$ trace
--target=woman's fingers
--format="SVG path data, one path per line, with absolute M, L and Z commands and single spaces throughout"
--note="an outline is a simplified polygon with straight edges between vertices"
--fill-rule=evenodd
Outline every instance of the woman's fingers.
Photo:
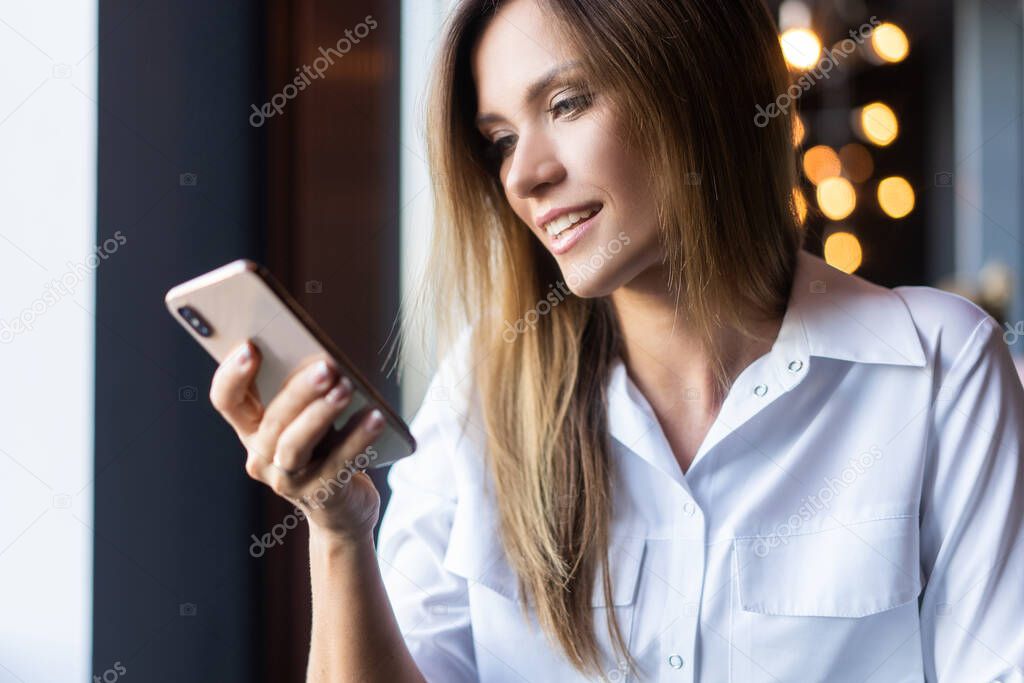
M 334 476 L 344 469 L 364 469 L 370 466 L 376 458 L 377 454 L 372 445 L 383 431 L 385 420 L 379 410 L 374 409 L 361 416 L 357 425 L 349 434 L 347 438 L 328 455 L 321 470 L 321 474 L 329 477 Z
M 265 409 L 256 434 L 249 444 L 250 450 L 254 450 L 270 463 L 277 451 L 278 441 L 283 431 L 314 401 L 324 396 L 336 382 L 338 374 L 333 364 L 326 359 L 320 359 L 305 366 L 293 374 Z
M 260 364 L 259 350 L 247 340 L 219 365 L 213 377 L 209 395 L 212 404 L 243 440 L 258 430 L 263 411 L 263 407 L 255 393 L 254 379 Z
M 236 430 L 247 450 L 246 472 L 250 477 L 266 484 L 277 494 L 298 505 L 311 506 L 310 514 L 322 508 L 331 493 L 344 489 L 347 495 L 338 499 L 329 523 L 349 527 L 354 524 L 345 515 L 353 515 L 357 524 L 371 523 L 379 505 L 379 498 L 369 478 L 356 472 L 371 466 L 377 456 L 372 444 L 383 431 L 385 420 L 379 411 L 360 411 L 330 440 L 323 439 L 351 402 L 353 391 L 352 381 L 340 377 L 338 369 L 330 359 L 318 359 L 295 372 L 265 408 L 261 405 L 253 383 L 258 365 L 253 345 L 247 344 L 238 349 L 218 368 L 211 390 L 211 401 Z M 312 461 L 321 451 L 325 454 L 322 460 Z M 350 497 L 349 484 L 359 495 Z M 324 477 L 334 481 L 325 485 Z
M 348 378 L 343 378 L 322 397 L 313 401 L 281 432 L 274 457 L 274 463 L 289 473 L 297 473 L 309 463 L 314 447 L 332 427 L 334 421 L 350 403 L 353 385 Z
M 353 479 L 359 476 L 358 471 L 369 467 L 377 456 L 372 444 L 383 430 L 384 420 L 379 411 L 374 410 L 353 417 L 343 431 L 347 433 L 342 442 L 333 448 L 318 466 L 314 465 L 297 474 L 291 474 L 283 469 L 272 465 L 262 472 L 262 478 L 278 495 L 302 499 L 308 505 L 315 504 L 321 508 L 336 493 L 347 488 Z M 372 484 L 367 477 L 366 482 L 372 490 Z M 369 510 L 360 508 L 360 514 Z

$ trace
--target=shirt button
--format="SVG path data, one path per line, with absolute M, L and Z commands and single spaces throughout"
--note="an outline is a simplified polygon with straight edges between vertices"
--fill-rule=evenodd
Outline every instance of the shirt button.
M 758 396 L 764 396 L 768 390 L 768 386 L 765 384 L 759 384 L 753 389 L 754 393 Z
M 685 513 L 689 516 L 695 515 L 696 507 L 693 502 L 689 501 L 685 501 L 683 505 L 683 509 Z
M 682 657 L 678 655 L 673 654 L 668 658 L 668 662 L 670 666 L 676 669 L 682 669 L 684 662 Z
M 801 370 L 803 366 L 803 362 L 800 360 L 793 360 L 788 365 L 788 369 L 793 372 L 797 372 Z

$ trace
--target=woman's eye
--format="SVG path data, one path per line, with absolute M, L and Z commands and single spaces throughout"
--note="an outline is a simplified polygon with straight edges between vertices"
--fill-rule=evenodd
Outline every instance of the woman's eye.
M 493 157 L 504 158 L 510 152 L 515 140 L 515 135 L 507 135 L 498 138 L 489 144 L 488 148 L 489 156 Z
M 581 113 L 591 105 L 593 99 L 591 94 L 585 93 L 566 98 L 555 103 L 547 112 L 564 116 L 577 115 Z M 506 158 L 511 152 L 517 139 L 516 135 L 504 135 L 489 143 L 486 148 L 487 157 L 492 161 Z
M 592 97 L 588 94 L 581 94 L 572 97 L 568 97 L 554 104 L 548 111 L 550 113 L 558 113 L 566 115 L 580 113 L 590 105 Z

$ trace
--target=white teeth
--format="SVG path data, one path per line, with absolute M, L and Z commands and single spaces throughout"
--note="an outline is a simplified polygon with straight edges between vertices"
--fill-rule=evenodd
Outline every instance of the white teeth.
M 598 212 L 599 208 L 595 208 L 566 214 L 549 222 L 543 226 L 547 232 L 551 237 L 555 237 L 578 221 L 582 219 L 588 218 Z

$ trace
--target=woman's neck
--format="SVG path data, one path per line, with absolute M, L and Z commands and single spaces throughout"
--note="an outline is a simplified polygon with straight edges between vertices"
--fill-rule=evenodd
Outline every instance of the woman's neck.
M 666 406 L 683 396 L 688 406 L 710 415 L 716 414 L 725 396 L 716 396 L 716 383 L 711 359 L 700 340 L 700 336 L 682 312 L 678 312 L 675 297 L 668 289 L 663 271 L 652 269 L 611 294 L 611 301 L 618 319 L 623 345 L 624 360 L 631 377 L 650 401 Z M 716 348 L 721 349 L 728 379 L 733 380 L 752 362 L 770 350 L 781 326 L 781 317 L 753 324 L 753 329 L 768 341 L 751 340 L 736 330 L 721 328 L 717 333 Z

